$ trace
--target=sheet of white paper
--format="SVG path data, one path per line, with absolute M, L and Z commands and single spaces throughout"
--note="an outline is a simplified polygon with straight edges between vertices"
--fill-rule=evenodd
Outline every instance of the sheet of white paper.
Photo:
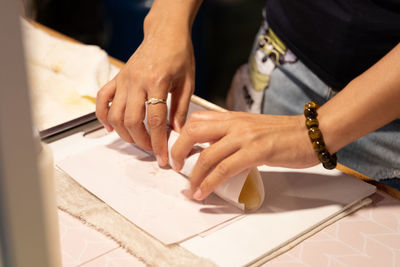
M 181 175 L 170 169 L 159 169 L 154 157 L 142 151 L 132 144 L 128 144 L 119 138 L 114 132 L 96 140 L 88 140 L 80 135 L 71 138 L 73 145 L 69 148 L 76 153 L 66 153 L 64 157 L 57 155 L 56 160 L 57 165 L 83 186 L 135 224 L 165 244 L 176 243 L 193 236 L 240 215 L 241 211 L 213 194 L 202 203 L 187 200 L 181 192 L 188 187 L 188 181 Z
M 339 213 L 354 203 L 374 193 L 375 187 L 348 175 L 335 170 L 329 172 L 319 165 L 312 168 L 299 170 L 282 168 L 264 167 L 259 168 L 263 179 L 265 188 L 268 189 L 268 197 L 264 204 L 257 212 L 247 215 L 243 218 L 223 228 L 204 236 L 197 236 L 179 244 L 196 255 L 210 259 L 220 266 L 243 266 L 276 250 Z

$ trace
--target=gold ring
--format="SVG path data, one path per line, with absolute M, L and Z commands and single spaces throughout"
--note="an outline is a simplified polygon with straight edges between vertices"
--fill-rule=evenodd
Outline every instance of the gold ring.
M 166 104 L 166 99 L 158 98 L 152 98 L 148 99 L 146 102 L 145 100 L 145 104 L 156 104 L 161 103 Z

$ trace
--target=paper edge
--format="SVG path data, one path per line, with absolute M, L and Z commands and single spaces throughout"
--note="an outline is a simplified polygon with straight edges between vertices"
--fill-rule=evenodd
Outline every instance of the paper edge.
M 263 255 L 256 259 L 244 265 L 245 266 L 259 266 L 266 263 L 272 259 L 288 251 L 310 237 L 332 224 L 352 213 L 353 213 L 364 207 L 370 205 L 373 201 L 369 196 L 352 204 L 348 207 L 332 217 L 323 222 L 319 225 L 299 236 L 298 237 L 277 249 L 271 252 L 271 251 L 267 252 Z M 371 195 L 377 191 L 375 190 Z

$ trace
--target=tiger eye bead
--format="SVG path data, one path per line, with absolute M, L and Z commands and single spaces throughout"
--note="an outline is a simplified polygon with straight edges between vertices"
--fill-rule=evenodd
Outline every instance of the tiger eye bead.
M 320 140 L 315 140 L 317 141 L 312 142 L 312 145 L 315 152 L 320 153 L 320 152 L 325 150 L 326 148 L 325 149 L 325 145 L 324 141 Z
M 312 101 L 311 101 L 307 103 L 306 103 L 304 107 L 304 109 L 309 109 L 307 108 L 314 109 L 318 109 L 319 107 L 320 106 L 316 103 Z
M 305 123 L 307 128 L 309 129 L 313 127 L 318 127 L 319 125 L 319 123 L 317 119 L 316 118 L 312 118 L 308 117 L 307 119 L 306 117 L 306 121 Z
M 327 152 L 326 150 L 321 152 L 318 155 L 318 157 L 321 163 L 322 161 L 323 165 L 324 163 L 328 163 L 330 161 L 330 157 L 329 152 Z
M 337 158 L 336 153 L 335 153 L 331 155 L 327 152 L 329 156 L 329 161 L 324 163 L 322 163 L 324 168 L 329 169 L 334 169 L 336 167 L 337 163 Z
M 319 128 L 315 127 L 313 127 L 309 129 L 308 133 L 310 138 L 312 142 L 319 140 L 323 139 L 322 138 L 322 134 Z
M 324 168 L 330 170 L 335 168 L 337 164 L 329 161 L 330 162 L 324 163 L 322 163 Z
M 315 108 L 307 108 L 305 109 L 304 110 L 304 114 L 306 118 L 310 118 L 315 119 L 317 116 L 317 112 Z

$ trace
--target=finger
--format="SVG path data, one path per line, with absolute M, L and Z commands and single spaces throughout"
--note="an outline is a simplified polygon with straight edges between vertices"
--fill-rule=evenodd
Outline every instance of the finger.
M 125 111 L 124 125 L 134 142 L 136 144 L 143 149 L 148 150 L 152 150 L 150 138 L 148 134 L 144 124 L 145 112 L 145 107 L 146 93 L 142 90 L 139 91 L 135 90 L 130 90 L 128 94 Z
M 179 89 L 175 90 L 172 94 L 170 114 L 170 119 L 172 126 L 172 128 L 179 133 L 186 120 L 189 105 L 191 96 L 193 93 L 193 81 L 191 82 L 188 81 L 184 86 Z
M 133 139 L 132 138 L 127 130 L 124 125 L 124 121 L 126 102 L 127 90 L 119 89 L 118 89 L 115 95 L 108 114 L 108 121 L 116 131 L 121 138 L 127 142 L 132 143 L 133 143 Z
M 193 121 L 212 120 L 227 120 L 229 115 L 229 113 L 227 112 L 213 111 L 207 110 L 201 110 L 191 113 L 191 114 L 188 119 L 188 120 Z
M 171 151 L 172 163 L 175 170 L 179 171 L 183 166 L 184 160 L 188 155 L 192 149 L 195 144 L 218 140 L 227 134 L 228 127 L 228 123 L 225 121 L 187 121 L 181 132 L 179 137 L 173 146 Z
M 244 112 L 224 111 L 225 112 L 220 111 L 202 110 L 198 111 L 196 111 L 191 114 L 188 120 L 195 121 L 219 120 L 226 120 L 243 119 L 247 118 L 250 114 L 252 116 L 256 116 L 259 114 L 251 114 Z
M 231 138 L 222 138 L 221 140 L 212 145 L 201 152 L 197 162 L 192 172 L 190 179 L 191 189 L 193 193 L 195 188 L 196 189 L 212 170 L 218 164 L 231 155 L 238 151 L 240 147 L 237 144 L 233 143 Z
M 242 149 L 235 153 L 218 164 L 210 174 L 202 181 L 200 185 L 195 191 L 193 198 L 197 200 L 202 200 L 206 198 L 210 194 L 220 185 L 228 179 L 238 174 L 242 171 L 252 166 L 252 161 L 247 152 Z
M 168 162 L 167 135 L 167 105 L 164 103 L 160 103 L 156 104 L 148 104 L 147 109 L 147 121 L 149 128 L 151 139 L 151 145 L 154 153 L 160 166 L 165 166 Z M 167 92 L 165 95 L 149 94 L 147 98 L 158 98 L 167 99 Z
M 96 115 L 100 122 L 103 124 L 107 131 L 112 131 L 113 129 L 111 125 L 108 121 L 109 104 L 113 99 L 115 94 L 116 88 L 115 78 L 111 80 L 105 85 L 101 88 L 97 94 L 96 101 Z

